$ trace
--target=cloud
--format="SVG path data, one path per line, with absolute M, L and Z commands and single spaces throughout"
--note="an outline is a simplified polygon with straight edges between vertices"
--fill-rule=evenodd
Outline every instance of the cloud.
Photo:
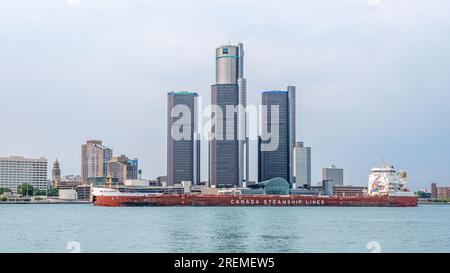
M 369 6 L 381 6 L 382 4 L 382 0 L 368 0 L 366 1 Z
M 77 6 L 81 5 L 81 0 L 66 0 L 66 5 L 69 6 Z
M 450 163 L 449 150 L 450 128 L 442 125 L 442 120 L 450 120 L 450 112 L 444 103 L 450 100 L 449 57 L 450 38 L 444 35 L 450 27 L 450 0 L 434 0 L 432 6 L 421 0 L 384 1 L 380 0 L 340 1 L 312 0 L 267 1 L 258 7 L 258 14 L 252 13 L 258 0 L 248 0 L 237 9 L 222 11 L 219 1 L 123 1 L 43 0 L 30 2 L 31 8 L 24 9 L 20 1 L 0 1 L 0 117 L 18 109 L 12 117 L 2 121 L 2 128 L 9 128 L 10 133 L 0 135 L 0 153 L 59 158 L 65 174 L 79 173 L 79 146 L 88 138 L 100 138 L 116 152 L 138 157 L 146 179 L 165 174 L 166 135 L 166 92 L 173 90 L 196 90 L 202 97 L 206 105 L 210 100 L 210 86 L 214 81 L 214 47 L 231 40 L 242 40 L 246 51 L 245 71 L 248 82 L 248 103 L 256 104 L 261 102 L 260 90 L 280 88 L 287 84 L 298 85 L 298 137 L 314 148 L 312 180 L 320 181 L 320 168 L 334 163 L 345 168 L 346 182 L 357 185 L 365 183 L 370 166 L 378 165 L 382 158 L 410 173 L 411 188 L 429 187 L 428 181 L 450 181 L 446 166 Z M 257 175 L 257 145 L 251 144 L 251 179 Z M 202 147 L 202 179 L 207 177 L 208 145 Z M 52 124 L 58 124 L 58 132 L 73 132 L 62 137 L 52 129 Z M 82 8 L 89 4 L 89 12 L 66 12 Z M 126 130 L 120 130 L 119 124 L 127 124 Z M 396 20 L 386 20 L 390 12 Z M 161 160 L 154 161 L 156 153 Z

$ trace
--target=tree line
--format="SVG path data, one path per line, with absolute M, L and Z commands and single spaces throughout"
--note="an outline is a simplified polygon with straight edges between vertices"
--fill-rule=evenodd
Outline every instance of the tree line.
M 52 188 L 45 190 L 41 190 L 35 187 L 34 187 L 29 183 L 21 183 L 17 188 L 17 194 L 24 196 L 34 196 L 39 195 L 54 196 L 58 196 L 58 189 L 56 188 Z M 0 187 L 0 195 L 2 195 L 6 193 L 12 193 L 12 190 L 8 188 L 4 187 Z

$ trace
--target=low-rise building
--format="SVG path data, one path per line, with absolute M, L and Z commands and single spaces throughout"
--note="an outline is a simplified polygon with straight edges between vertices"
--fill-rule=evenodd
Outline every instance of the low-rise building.
M 67 175 L 62 177 L 58 187 L 60 189 L 74 189 L 81 184 L 81 176 L 79 175 Z
M 83 201 L 90 201 L 91 191 L 91 186 L 89 185 L 84 185 L 86 184 L 77 186 L 76 191 L 77 195 L 77 199 Z
M 58 194 L 58 198 L 62 200 L 76 200 L 78 199 L 77 190 L 75 189 L 59 189 Z
M 167 176 L 158 176 L 156 179 L 158 185 L 163 186 L 167 186 Z
M 138 180 L 125 180 L 124 186 L 138 187 L 145 187 L 150 186 L 150 181 L 145 179 L 142 179 Z
M 450 198 L 450 187 L 441 187 L 437 186 L 437 183 L 431 183 L 431 197 L 437 199 L 445 199 Z
M 367 187 L 363 186 L 352 186 L 332 185 L 335 183 L 332 181 L 322 181 L 323 186 L 312 186 L 306 189 L 291 190 L 291 194 L 308 194 L 306 195 L 313 194 L 321 195 L 338 196 L 345 196 L 347 197 L 365 195 L 363 194 L 367 191 Z
M 363 195 L 367 189 L 367 187 L 361 186 L 352 186 L 350 185 L 346 186 L 336 185 L 334 186 L 333 187 L 333 196 L 347 196 L 345 197 L 358 196 Z

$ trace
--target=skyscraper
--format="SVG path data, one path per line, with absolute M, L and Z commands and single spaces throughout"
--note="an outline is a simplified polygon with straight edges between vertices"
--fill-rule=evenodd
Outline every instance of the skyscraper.
M 333 185 L 344 185 L 343 178 L 343 169 L 337 168 L 333 165 L 330 166 L 330 167 L 322 169 L 322 181 L 333 181 Z
M 295 181 L 294 177 L 295 175 L 294 171 L 295 163 L 294 159 L 295 157 L 294 152 L 294 148 L 296 144 L 296 86 L 288 86 L 287 89 L 288 95 L 289 109 L 288 113 L 289 131 L 289 150 L 288 148 L 289 156 L 290 180 L 291 187 Z
M 295 168 L 296 180 L 295 178 L 296 187 L 302 188 L 311 186 L 311 147 L 305 147 L 303 142 L 297 142 L 295 149 Z
M 107 172 L 107 165 L 109 161 L 113 158 L 113 150 L 107 147 L 104 146 L 102 147 L 103 151 L 103 176 L 106 176 Z
M 198 93 L 183 91 L 181 92 L 172 92 L 168 93 L 168 100 L 167 115 L 168 119 L 167 126 L 167 185 L 179 184 L 183 181 L 191 181 L 194 186 L 200 184 L 200 138 L 198 133 L 197 116 Z M 180 136 L 174 135 L 180 133 Z M 189 114 L 189 116 L 184 115 Z
M 87 184 L 90 177 L 107 177 L 107 164 L 109 160 L 111 160 L 113 153 L 112 149 L 106 147 L 102 145 L 102 141 L 98 140 L 90 140 L 85 143 L 87 144 L 82 144 L 81 149 L 81 176 L 83 184 Z
M 295 87 L 289 86 L 287 91 L 267 91 L 262 93 L 262 105 L 266 107 L 268 113 L 262 116 L 262 123 L 263 127 L 262 134 L 258 142 L 258 180 L 263 181 L 278 177 L 283 178 L 292 185 L 294 182 L 293 164 L 294 160 L 295 130 Z M 270 143 L 277 143 L 278 145 L 272 149 L 268 150 L 263 149 L 262 146 Z M 279 134 L 268 140 L 269 132 L 276 132 Z M 277 110 L 278 108 L 278 112 L 272 112 Z
M 243 71 L 244 66 L 243 61 L 244 53 L 243 48 L 243 44 L 239 43 L 237 46 L 231 45 L 223 46 L 216 49 L 216 84 L 212 85 L 211 90 L 211 105 L 216 108 L 212 110 L 211 118 L 217 122 L 211 127 L 211 138 L 209 148 L 209 182 L 211 186 L 221 187 L 242 186 L 244 182 L 248 180 L 248 144 L 246 118 L 245 108 L 246 106 L 246 82 Z M 233 111 L 230 115 L 229 111 Z

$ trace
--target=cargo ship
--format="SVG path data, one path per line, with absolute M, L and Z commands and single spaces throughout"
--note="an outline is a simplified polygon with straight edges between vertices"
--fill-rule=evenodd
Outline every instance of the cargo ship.
M 369 175 L 367 191 L 358 196 L 337 196 L 315 195 L 283 194 L 275 194 L 271 193 L 259 194 L 242 194 L 241 189 L 229 189 L 217 190 L 216 194 L 200 193 L 159 193 L 135 190 L 124 190 L 119 188 L 105 187 L 92 187 L 91 197 L 94 204 L 98 206 L 333 206 L 337 207 L 341 206 L 368 207 L 413 207 L 418 205 L 418 198 L 406 188 L 406 173 L 403 171 L 397 172 L 393 166 L 384 165 L 380 168 L 373 168 Z M 284 179 L 278 177 L 277 184 L 281 180 L 287 183 Z

